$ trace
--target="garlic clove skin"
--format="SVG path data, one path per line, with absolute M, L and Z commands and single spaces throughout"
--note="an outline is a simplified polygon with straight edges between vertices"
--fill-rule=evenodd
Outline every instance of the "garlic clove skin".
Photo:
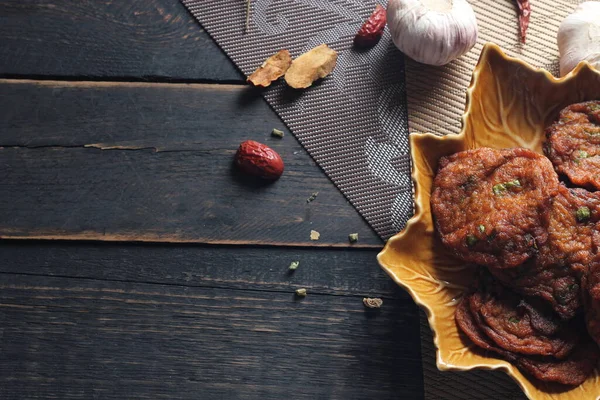
M 389 0 L 387 11 L 387 20 L 393 41 L 397 48 L 407 56 L 421 63 L 438 66 L 444 65 L 458 58 L 470 50 L 476 44 L 478 32 L 476 16 L 473 9 L 466 0 Z
M 595 68 L 600 69 L 600 2 L 591 1 L 580 4 L 574 12 L 574 13 L 566 17 L 560 25 L 557 38 L 560 58 L 560 73 L 562 77 L 567 74 L 576 67 L 579 62 L 584 60 L 589 62 Z

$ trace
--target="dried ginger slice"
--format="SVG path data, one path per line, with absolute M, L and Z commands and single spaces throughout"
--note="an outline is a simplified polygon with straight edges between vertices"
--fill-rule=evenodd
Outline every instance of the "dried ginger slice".
M 337 52 L 328 47 L 326 44 L 322 44 L 301 55 L 294 60 L 291 66 L 285 74 L 285 80 L 289 86 L 296 89 L 300 89 L 310 87 L 315 80 L 325 77 L 332 72 L 336 65 L 337 59 Z
M 289 51 L 284 49 L 270 57 L 253 73 L 247 78 L 247 81 L 258 87 L 266 87 L 270 86 L 272 82 L 278 79 L 286 73 L 292 63 L 292 59 Z

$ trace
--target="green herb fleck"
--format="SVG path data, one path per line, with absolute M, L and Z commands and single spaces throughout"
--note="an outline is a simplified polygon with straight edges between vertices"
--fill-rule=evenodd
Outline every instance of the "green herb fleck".
M 293 263 L 292 261 L 289 267 L 289 270 L 292 271 L 296 270 L 299 266 L 299 261 L 294 261 Z
M 351 233 L 353 234 L 349 234 L 349 241 L 352 243 L 354 243 L 358 241 L 358 233 Z
M 592 103 L 594 104 L 590 104 L 589 107 L 591 111 L 596 111 L 600 110 L 600 103 Z
M 519 323 L 520 321 L 521 320 L 517 318 L 513 316 L 514 317 L 510 317 L 509 320 L 509 322 L 514 323 Z
M 494 230 L 487 236 L 486 240 L 489 244 L 490 243 L 497 237 L 498 233 L 498 232 Z
M 575 157 L 574 160 L 576 164 L 579 164 L 580 160 L 583 159 L 588 158 L 589 156 L 589 154 L 585 151 L 581 150 L 577 152 Z
M 559 304 L 563 305 L 568 303 L 569 299 L 573 299 L 574 293 L 572 293 L 578 290 L 579 290 L 579 285 L 575 283 L 570 285 L 565 288 L 564 287 L 559 290 L 558 293 L 555 294 L 555 298 Z
M 584 206 L 585 207 L 580 207 L 576 212 L 576 218 L 578 222 L 583 222 L 589 220 L 591 215 L 590 210 L 588 207 Z
M 600 135 L 600 131 L 596 130 L 588 129 L 584 129 L 584 132 L 591 136 L 596 136 Z
M 477 242 L 478 241 L 477 237 L 471 234 L 468 234 L 466 237 L 466 242 L 468 247 L 470 247 L 474 246 Z
M 283 138 L 284 136 L 284 132 L 281 130 L 277 129 L 273 129 L 271 133 L 273 137 L 274 136 L 276 137 Z
M 567 293 L 564 293 L 562 292 L 555 295 L 555 298 L 559 304 L 563 305 L 567 304 Z
M 477 177 L 474 175 L 470 175 L 465 182 L 460 185 L 464 190 L 468 190 L 474 185 L 477 180 Z
M 505 183 L 506 188 L 509 189 L 515 187 L 521 187 L 520 181 L 518 179 L 514 179 L 516 180 L 510 181 Z
M 484 225 L 479 225 L 478 227 L 478 231 L 481 233 L 485 233 L 485 231 L 486 229 Z
M 579 285 L 575 283 L 576 284 L 572 284 L 568 286 L 568 290 L 571 291 L 575 291 L 579 290 Z
M 310 197 L 305 201 L 308 203 L 309 203 L 315 200 L 317 197 L 319 193 L 320 192 L 316 192 L 312 193 Z
M 307 293 L 307 290 L 304 288 L 299 288 L 301 289 L 296 289 L 295 294 L 300 297 L 306 297 Z
M 493 191 L 495 195 L 502 195 L 506 190 L 506 188 L 504 184 L 497 184 L 493 186 Z
M 517 179 L 514 180 L 497 184 L 493 186 L 493 191 L 495 195 L 502 195 L 508 190 L 514 188 L 520 188 L 521 186 L 520 181 Z

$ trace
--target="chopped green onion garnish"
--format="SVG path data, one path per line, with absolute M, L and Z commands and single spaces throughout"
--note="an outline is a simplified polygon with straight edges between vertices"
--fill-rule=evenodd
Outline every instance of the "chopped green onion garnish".
M 284 136 L 284 132 L 278 129 L 273 129 L 271 134 L 273 135 L 271 136 L 277 136 L 275 137 L 283 138 Z
M 580 207 L 576 212 L 576 218 L 578 222 L 583 222 L 589 220 L 591 216 L 590 210 L 588 207 L 584 206 L 585 207 Z
M 494 185 L 493 187 L 493 191 L 495 195 L 501 195 L 508 190 L 512 188 L 521 187 L 520 181 L 516 179 L 515 180 L 502 183 Z
M 477 243 L 478 239 L 474 235 L 470 234 L 469 233 L 466 237 L 466 242 L 469 247 L 471 247 L 475 245 Z

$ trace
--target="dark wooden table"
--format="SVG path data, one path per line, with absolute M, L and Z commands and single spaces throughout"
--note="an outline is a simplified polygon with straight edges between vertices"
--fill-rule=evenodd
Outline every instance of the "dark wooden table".
M 177 0 L 0 0 L 0 237 L 0 399 L 216 399 L 252 398 L 419 399 L 424 397 L 419 334 L 419 313 L 411 299 L 380 270 L 374 258 L 383 244 L 288 131 L 282 140 L 270 137 L 272 128 L 286 129 L 265 102 L 245 86 L 243 77 Z M 239 143 L 247 138 L 265 142 L 277 149 L 286 161 L 286 174 L 272 186 L 249 183 L 232 168 L 232 157 Z M 362 297 L 383 297 L 381 310 L 364 309 Z M 309 291 L 306 299 L 295 298 L 294 291 L 302 286 Z M 358 231 L 360 242 L 350 246 L 347 235 Z M 322 233 L 319 242 L 309 241 L 311 228 Z M 301 261 L 297 272 L 287 272 L 291 261 Z M 305 201 L 314 191 L 319 193 L 314 202 Z
M 436 370 L 431 335 L 412 300 L 379 269 L 375 257 L 384 245 L 289 132 L 261 97 L 247 87 L 243 76 L 177 0 L 0 0 L 0 273 L 0 399 L 301 399 L 523 399 L 519 389 L 502 372 L 442 373 Z M 239 143 L 247 138 L 265 142 L 277 150 L 286 162 L 286 174 L 274 184 L 257 184 L 238 174 L 231 162 Z M 381 297 L 385 303 L 379 311 L 364 308 L 362 297 Z M 274 127 L 287 132 L 283 140 L 269 136 Z M 359 232 L 359 243 L 350 245 L 347 234 Z M 307 298 L 294 297 L 296 288 L 307 288 Z M 320 241 L 310 241 L 310 230 L 321 232 Z M 287 270 L 292 260 L 301 262 L 295 273 Z M 308 204 L 307 200 L 316 191 L 318 197 Z

